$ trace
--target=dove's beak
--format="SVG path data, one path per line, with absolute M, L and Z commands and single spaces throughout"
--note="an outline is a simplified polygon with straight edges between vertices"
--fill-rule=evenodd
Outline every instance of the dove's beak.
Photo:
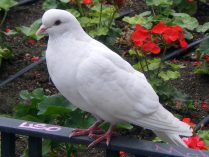
M 47 27 L 45 25 L 41 25 L 39 29 L 37 30 L 36 34 L 37 36 L 43 33 L 47 30 Z

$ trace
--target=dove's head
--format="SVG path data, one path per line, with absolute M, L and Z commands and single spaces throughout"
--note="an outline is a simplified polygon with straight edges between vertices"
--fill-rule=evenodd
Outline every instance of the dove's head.
M 79 23 L 75 17 L 70 13 L 64 10 L 56 9 L 51 9 L 47 11 L 46 11 L 43 16 L 42 19 L 42 24 L 39 29 L 36 33 L 37 35 L 42 33 L 46 33 L 50 35 L 60 35 L 67 32 L 72 32 L 77 30 L 82 29 Z

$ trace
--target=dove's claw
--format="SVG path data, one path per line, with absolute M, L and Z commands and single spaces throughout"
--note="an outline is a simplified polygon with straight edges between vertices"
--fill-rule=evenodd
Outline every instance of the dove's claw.
M 93 134 L 95 132 L 101 132 L 101 129 L 97 127 L 104 121 L 98 121 L 96 122 L 92 125 L 92 126 L 87 129 L 80 129 L 78 128 L 73 130 L 69 136 L 70 138 L 76 136 L 83 136 Z
M 90 134 L 89 136 L 93 138 L 95 138 L 97 139 L 93 141 L 88 147 L 88 148 L 92 147 L 97 144 L 104 140 L 106 140 L 107 147 L 109 145 L 112 135 L 113 126 L 111 125 L 107 132 L 105 134 L 101 135 Z

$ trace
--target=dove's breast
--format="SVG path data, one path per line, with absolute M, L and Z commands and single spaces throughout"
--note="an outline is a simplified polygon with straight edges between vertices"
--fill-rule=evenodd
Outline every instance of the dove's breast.
M 57 46 L 55 42 L 51 47 L 49 43 L 46 53 L 46 59 L 48 71 L 52 81 L 61 94 L 64 96 L 72 103 L 83 110 L 89 112 L 88 110 L 89 108 L 87 103 L 81 96 L 78 92 L 77 89 L 76 84 L 76 75 L 77 69 L 84 59 L 84 56 L 80 55 L 79 56 L 79 52 L 75 53 L 76 51 L 75 49 L 70 47 L 62 49 L 61 50 L 61 45 Z

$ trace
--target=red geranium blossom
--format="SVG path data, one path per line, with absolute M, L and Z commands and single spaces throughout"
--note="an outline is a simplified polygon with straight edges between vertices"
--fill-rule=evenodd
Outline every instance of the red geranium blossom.
M 208 103 L 209 102 L 204 102 L 200 103 L 203 105 L 200 107 L 207 110 L 209 108 Z
M 185 123 L 186 123 L 192 127 L 194 127 L 196 124 L 192 122 L 190 118 L 184 118 L 181 120 Z
M 143 46 L 144 51 L 147 52 L 152 52 L 154 54 L 159 54 L 161 50 L 160 47 L 153 42 L 151 41 L 147 41 L 149 42 L 146 42 Z
M 124 157 L 128 154 L 126 152 L 122 151 L 119 152 L 120 157 Z
M 199 136 L 196 136 L 192 137 L 188 137 L 190 138 L 183 137 L 182 139 L 189 148 L 200 150 L 207 150 L 208 148 L 209 147 L 205 145 L 204 141 L 201 140 Z
M 195 61 L 191 64 L 194 66 L 197 66 L 202 64 L 202 62 L 200 61 Z
M 32 62 L 35 62 L 39 60 L 39 57 L 35 56 L 34 55 L 31 59 Z
M 92 0 L 83 0 L 83 4 L 88 5 L 92 4 Z
M 206 61 L 209 61 L 209 55 L 205 55 L 204 57 Z
M 151 39 L 151 37 L 148 30 L 147 30 L 140 25 L 136 25 L 136 30 L 132 35 L 131 37 L 133 41 L 136 46 L 140 47 L 145 43 L 143 42 L 147 41 Z
M 161 34 L 167 29 L 167 25 L 163 22 L 162 21 L 160 22 L 152 28 L 151 32 L 155 34 Z
M 5 31 L 7 33 L 11 32 L 11 29 L 10 28 L 6 28 Z
M 32 45 L 36 44 L 36 40 L 32 39 L 28 39 L 28 44 Z
M 179 34 L 178 30 L 174 29 L 170 27 L 168 27 L 163 33 L 163 39 L 164 39 L 166 43 L 171 43 L 177 41 L 179 38 Z

